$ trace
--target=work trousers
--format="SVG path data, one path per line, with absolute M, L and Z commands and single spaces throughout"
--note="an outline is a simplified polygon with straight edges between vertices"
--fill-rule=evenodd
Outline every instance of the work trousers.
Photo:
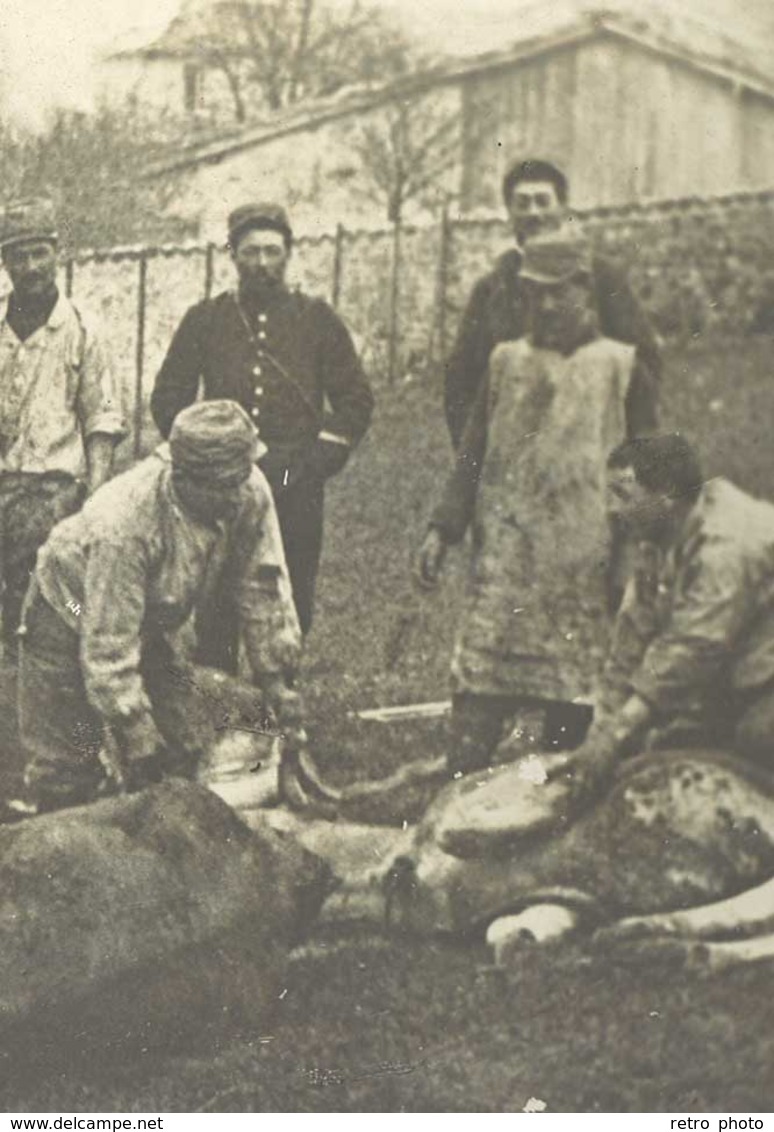
M 323 533 L 324 481 L 311 475 L 303 476 L 285 487 L 280 476 L 267 475 L 273 494 L 294 601 L 302 634 L 306 637 L 312 625 L 315 589 L 322 547 Z M 235 597 L 236 580 L 226 570 L 206 602 L 196 612 L 197 662 L 233 675 L 238 675 L 240 628 L 240 619 Z
M 284 486 L 281 477 L 268 476 L 274 499 L 296 608 L 302 633 L 305 637 L 311 628 L 316 584 L 323 542 L 323 520 L 325 485 L 323 479 L 307 474 Z
M 37 553 L 56 524 L 79 509 L 84 499 L 84 486 L 66 473 L 33 474 L 0 472 L 0 578 L 2 582 L 2 640 L 5 660 L 15 664 L 18 656 L 17 632 L 24 597 L 35 567 Z
M 34 580 L 23 611 L 19 672 L 19 723 L 21 743 L 26 760 L 25 784 L 40 810 L 51 810 L 92 801 L 111 785 L 99 755 L 103 745 L 103 721 L 88 701 L 80 661 L 80 638 L 42 597 Z M 157 727 L 169 748 L 164 756 L 163 772 L 191 777 L 214 732 L 214 723 L 203 711 L 195 667 L 181 665 L 163 635 L 147 635 L 142 642 L 141 674 Z
M 584 740 L 594 712 L 589 705 L 517 699 L 503 696 L 490 696 L 461 693 L 452 696 L 451 743 L 448 760 L 449 772 L 467 774 L 489 766 L 498 745 L 504 737 L 505 724 L 521 710 L 543 709 L 544 721 L 541 748 L 547 751 L 572 750 Z

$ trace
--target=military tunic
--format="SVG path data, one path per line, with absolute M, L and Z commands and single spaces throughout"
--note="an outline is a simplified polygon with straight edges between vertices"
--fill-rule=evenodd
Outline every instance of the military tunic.
M 486 453 L 475 487 L 474 555 L 467 608 L 454 649 L 452 668 L 454 691 L 544 701 L 571 701 L 591 696 L 608 647 L 607 579 L 610 536 L 605 507 L 606 461 L 610 451 L 628 435 L 627 409 L 635 359 L 635 348 L 598 337 L 568 356 L 534 347 L 526 339 L 500 345 L 491 357 L 488 395 Z M 458 471 L 432 521 L 450 539 L 461 536 L 458 508 L 455 526 L 454 480 L 461 481 Z
M 207 399 L 225 398 L 237 401 L 253 417 L 269 450 L 271 466 L 282 462 L 290 483 L 302 475 L 304 458 L 323 429 L 355 445 L 368 428 L 374 400 L 345 326 L 326 302 L 283 287 L 259 308 L 246 307 L 232 291 L 194 305 L 180 322 L 157 378 L 151 401 L 154 420 L 165 438 L 178 412 L 196 399 L 200 378 Z
M 259 307 L 246 307 L 235 292 L 225 292 L 188 310 L 175 334 L 158 375 L 151 399 L 153 417 L 162 435 L 166 437 L 178 412 L 196 399 L 201 381 L 207 399 L 225 398 L 237 401 L 251 415 L 269 452 L 260 462 L 274 494 L 294 594 L 303 632 L 311 625 L 314 589 L 322 542 L 325 478 L 342 465 L 369 426 L 374 400 L 348 331 L 336 313 L 324 301 L 281 287 Z M 226 643 L 223 650 L 216 647 L 208 663 L 234 667 L 221 658 L 232 651 Z M 321 442 L 341 456 L 330 466 L 330 450 L 319 459 Z M 229 615 L 220 609 L 214 621 L 224 624 Z M 207 635 L 214 641 L 218 626 L 213 623 Z

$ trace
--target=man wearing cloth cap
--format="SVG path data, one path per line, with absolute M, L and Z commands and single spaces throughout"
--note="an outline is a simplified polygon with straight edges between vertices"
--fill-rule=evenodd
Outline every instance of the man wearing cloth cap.
M 238 401 L 255 422 L 269 451 L 260 462 L 274 494 L 301 629 L 305 634 L 311 626 L 315 583 L 322 544 L 324 480 L 341 469 L 368 426 L 374 402 L 347 329 L 327 303 L 287 288 L 285 277 L 293 236 L 285 210 L 273 204 L 247 204 L 229 215 L 229 246 L 238 277 L 238 287 L 191 307 L 178 328 L 157 378 L 150 405 L 161 435 L 167 436 L 177 413 L 196 398 L 201 378 L 206 398 L 227 397 Z M 232 671 L 236 661 L 227 639 L 228 611 L 221 603 L 204 638 L 210 642 L 208 660 Z
M 445 412 L 453 446 L 458 448 L 466 420 L 486 373 L 491 352 L 498 343 L 518 339 L 526 333 L 528 312 L 527 293 L 521 282 L 521 270 L 528 241 L 540 233 L 555 229 L 567 221 L 568 184 L 563 172 L 550 162 L 531 158 L 515 163 L 504 176 L 502 189 L 504 202 L 513 231 L 516 246 L 499 257 L 492 270 L 475 284 L 462 317 L 456 343 L 446 365 L 445 386 Z M 644 312 L 633 295 L 624 271 L 611 259 L 596 255 L 592 258 L 591 273 L 601 333 L 620 342 L 635 344 L 652 374 L 658 378 L 660 370 L 660 350 L 657 338 Z
M 28 759 L 25 781 L 38 811 L 89 802 L 105 787 L 105 771 L 98 757 L 106 731 L 123 779 L 138 788 L 168 769 L 191 774 L 210 737 L 202 723 L 195 668 L 187 678 L 176 660 L 171 635 L 185 623 L 203 592 L 226 583 L 234 594 L 243 642 L 254 680 L 281 727 L 299 727 L 297 699 L 290 689 L 300 654 L 300 637 L 270 488 L 254 463 L 258 441 L 250 419 L 236 403 L 221 400 L 196 404 L 179 414 L 168 442 L 149 457 L 101 488 L 78 513 L 57 526 L 42 549 L 24 608 L 19 697 L 22 746 Z
M 580 703 L 591 695 L 607 646 L 609 539 L 605 503 L 605 470 L 608 451 L 624 438 L 652 431 L 656 423 L 654 382 L 634 348 L 600 336 L 589 245 L 576 231 L 566 228 L 534 237 L 526 247 L 520 276 L 528 288 L 529 335 L 498 346 L 492 355 L 488 375 L 466 427 L 454 469 L 418 557 L 420 580 L 428 586 L 437 582 L 447 546 L 459 541 L 474 520 L 474 558 L 467 609 L 455 645 L 452 664 L 453 702 L 451 770 L 467 772 L 487 765 L 509 716 L 521 707 L 545 708 L 544 746 L 571 746 L 581 741 L 591 713 Z
M 55 523 L 78 508 L 85 494 L 93 492 L 110 474 L 114 445 L 124 432 L 117 397 L 98 333 L 82 307 L 60 293 L 57 286 L 57 234 L 52 204 L 46 200 L 32 199 L 7 206 L 0 217 L 0 246 L 3 264 L 14 288 L 0 309 L 0 573 L 2 577 L 2 635 L 6 659 L 16 659 L 16 633 L 21 605 L 38 549 Z

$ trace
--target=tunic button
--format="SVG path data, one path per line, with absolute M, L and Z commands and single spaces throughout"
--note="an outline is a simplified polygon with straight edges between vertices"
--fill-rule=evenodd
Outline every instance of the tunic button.
M 262 372 L 261 367 L 257 365 L 253 368 L 253 375 L 257 377 L 261 376 Z
M 256 397 L 261 397 L 263 394 L 264 390 L 262 386 L 256 386 L 255 389 L 255 393 Z
M 253 419 L 258 419 L 260 416 L 260 410 L 256 405 L 251 411 L 251 415 Z
M 258 319 L 260 323 L 265 323 L 267 320 L 267 315 L 262 312 L 258 314 Z

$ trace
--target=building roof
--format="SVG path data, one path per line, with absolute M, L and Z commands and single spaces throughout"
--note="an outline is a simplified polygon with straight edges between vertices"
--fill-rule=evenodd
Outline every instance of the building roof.
M 213 0 L 208 4 L 194 4 L 184 3 L 178 13 L 151 34 L 126 33 L 121 41 L 116 41 L 111 49 L 105 56 L 105 61 L 118 61 L 128 59 L 139 59 L 149 61 L 163 59 L 183 61 L 199 57 L 196 48 L 198 38 L 203 28 L 210 26 L 213 17 L 222 19 L 225 27 L 233 19 L 235 5 L 232 0 Z
M 735 90 L 745 89 L 774 102 L 774 77 L 763 59 L 750 44 L 741 42 L 717 27 L 668 12 L 649 11 L 647 16 L 625 7 L 580 10 L 571 0 L 563 4 L 541 5 L 518 12 L 519 37 L 506 48 L 469 57 L 452 57 L 389 83 L 348 86 L 326 98 L 305 102 L 219 133 L 208 140 L 199 140 L 176 148 L 174 156 L 156 162 L 144 171 L 151 177 L 202 164 L 218 163 L 227 157 L 289 135 L 318 128 L 333 121 L 360 114 L 401 99 L 409 98 L 489 73 L 506 70 L 521 62 L 600 37 L 627 42 L 729 84 Z

